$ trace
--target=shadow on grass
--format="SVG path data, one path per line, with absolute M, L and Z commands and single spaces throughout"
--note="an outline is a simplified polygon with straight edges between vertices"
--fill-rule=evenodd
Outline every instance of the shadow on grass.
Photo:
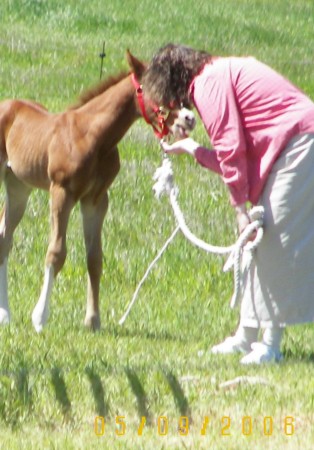
M 132 391 L 136 398 L 138 414 L 140 418 L 145 417 L 147 426 L 152 424 L 152 419 L 149 410 L 147 398 L 146 394 L 137 374 L 134 370 L 130 368 L 126 368 L 125 371 L 127 377 Z
M 104 332 L 106 335 L 110 335 L 116 338 L 133 338 L 135 337 L 158 341 L 183 342 L 191 342 L 191 338 L 182 334 L 175 333 L 171 333 L 167 330 L 161 331 L 149 331 L 146 329 L 140 329 L 136 328 L 132 329 L 127 327 L 126 325 L 122 326 L 114 324 L 109 324 Z
M 170 371 L 163 370 L 163 373 L 167 381 L 172 392 L 175 403 L 178 409 L 181 416 L 187 416 L 192 424 L 192 420 L 190 408 L 188 404 L 188 401 L 180 384 L 178 380 L 174 374 Z
M 60 369 L 56 367 L 51 370 L 51 381 L 55 391 L 56 399 L 60 406 L 65 420 L 69 420 L 71 412 L 71 403 L 68 396 L 67 391 L 66 385 Z
M 24 417 L 32 413 L 33 405 L 33 400 L 32 389 L 29 380 L 29 370 L 23 367 L 10 377 L 9 376 L 1 375 L 0 382 L 0 419 L 8 426 L 12 429 L 18 428 Z
M 312 352 L 308 353 L 301 349 L 296 350 L 298 351 L 285 350 L 283 353 L 285 363 L 286 362 L 294 362 L 294 363 L 298 362 L 314 364 L 314 352 Z
M 24 368 L 18 372 L 16 378 L 16 385 L 20 402 L 24 405 L 22 406 L 27 406 L 31 409 L 33 401 L 32 396 L 32 391 L 30 387 L 29 380 L 29 370 L 25 368 Z
M 84 370 L 89 380 L 94 399 L 97 416 L 108 417 L 110 412 L 109 404 L 105 400 L 105 394 L 103 386 L 100 377 L 93 369 L 88 367 Z

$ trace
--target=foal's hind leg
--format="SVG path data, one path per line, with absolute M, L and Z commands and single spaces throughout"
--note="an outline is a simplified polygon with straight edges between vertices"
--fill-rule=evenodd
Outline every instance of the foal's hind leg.
M 66 232 L 70 213 L 75 203 L 73 197 L 62 187 L 58 185 L 52 185 L 50 190 L 51 228 L 51 234 L 48 249 L 46 256 L 44 281 L 39 299 L 32 313 L 32 319 L 33 325 L 37 332 L 41 332 L 47 320 L 49 311 L 49 302 L 54 281 L 56 276 L 61 269 L 66 259 Z
M 7 275 L 7 265 L 9 252 L 11 248 L 14 231 L 22 218 L 26 208 L 27 202 L 31 189 L 29 188 L 15 177 L 11 170 L 7 170 L 5 178 L 6 192 L 6 199 L 4 208 L 2 212 L 0 223 L 0 324 L 8 323 L 10 319 L 8 296 Z
M 81 210 L 83 221 L 84 236 L 85 240 L 88 274 L 87 297 L 87 306 L 85 320 L 84 322 L 86 326 L 94 330 L 100 328 L 99 297 L 99 290 L 102 267 L 102 253 L 101 234 L 104 218 L 108 208 L 108 197 L 107 192 L 97 201 L 97 204 L 94 204 L 93 200 L 89 198 L 83 198 L 81 201 Z

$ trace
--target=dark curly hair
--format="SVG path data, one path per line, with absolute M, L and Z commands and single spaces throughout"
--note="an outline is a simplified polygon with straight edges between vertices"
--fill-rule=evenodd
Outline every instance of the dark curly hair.
M 204 51 L 195 50 L 189 47 L 170 43 L 160 49 L 154 56 L 148 66 L 141 81 L 143 86 L 143 91 L 145 96 L 158 105 L 164 106 L 168 108 L 178 107 L 182 105 L 187 107 L 191 107 L 191 102 L 189 98 L 188 91 L 189 86 L 195 76 L 201 71 L 205 64 L 211 61 L 212 55 Z

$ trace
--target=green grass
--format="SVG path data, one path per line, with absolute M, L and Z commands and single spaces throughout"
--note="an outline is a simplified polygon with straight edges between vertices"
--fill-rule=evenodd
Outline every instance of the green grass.
M 236 327 L 239 312 L 230 310 L 228 305 L 232 292 L 232 275 L 222 273 L 223 258 L 199 251 L 179 235 L 169 247 L 141 289 L 137 303 L 122 328 L 118 322 L 146 269 L 175 227 L 172 212 L 166 197 L 159 202 L 152 195 L 152 176 L 161 159 L 158 144 L 146 124 L 138 122 L 120 144 L 121 171 L 110 192 L 110 206 L 103 230 L 104 267 L 101 288 L 102 330 L 94 335 L 83 328 L 86 270 L 79 208 L 74 209 L 68 232 L 68 258 L 54 288 L 49 322 L 42 334 L 37 335 L 32 328 L 30 316 L 40 291 L 49 232 L 48 196 L 41 192 L 33 192 L 26 215 L 16 233 L 9 264 L 9 287 L 12 324 L 0 330 L 0 448 L 7 449 L 90 449 L 94 448 L 141 449 L 311 449 L 314 438 L 314 369 L 313 325 L 287 329 L 283 344 L 285 360 L 282 364 L 259 368 L 239 366 L 239 357 L 197 356 L 197 352 L 221 340 Z M 129 48 L 140 57 L 149 59 L 157 48 L 169 41 L 180 42 L 219 54 L 252 54 L 279 70 L 314 98 L 313 55 L 314 6 L 312 1 L 203 0 L 194 5 L 186 0 L 152 2 L 148 0 L 91 1 L 73 0 L 4 0 L 0 5 L 0 98 L 33 98 L 57 112 L 74 101 L 81 91 L 99 80 L 101 43 L 106 42 L 103 76 L 126 69 L 125 49 Z M 222 245 L 233 243 L 235 222 L 226 191 L 219 179 L 184 157 L 173 159 L 176 181 L 180 189 L 179 201 L 191 229 L 206 241 Z M 219 384 L 242 375 L 263 377 L 269 384 L 241 385 L 229 390 Z M 180 436 L 177 423 L 182 416 L 189 416 L 190 426 L 188 436 Z M 105 436 L 97 437 L 93 426 L 97 415 L 105 418 Z M 263 417 L 272 417 L 273 431 L 272 436 L 264 436 Z M 118 416 L 125 416 L 125 436 L 115 436 Z M 158 434 L 161 416 L 167 417 L 169 428 L 166 437 Z M 251 419 L 254 427 L 250 436 L 242 434 L 242 420 L 246 427 Z M 194 137 L 207 144 L 202 128 L 198 125 Z M 137 435 L 142 416 L 148 418 L 141 437 Z M 200 434 L 206 416 L 209 420 L 205 437 Z M 289 416 L 293 417 L 293 429 L 283 421 Z

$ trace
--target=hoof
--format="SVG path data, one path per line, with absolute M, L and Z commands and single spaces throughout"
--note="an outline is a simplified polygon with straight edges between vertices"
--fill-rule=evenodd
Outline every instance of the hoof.
M 43 329 L 44 325 L 43 323 L 42 323 L 33 316 L 32 317 L 32 323 L 34 328 L 37 333 L 41 333 Z
M 41 324 L 35 324 L 33 321 L 33 325 L 35 329 L 35 330 L 37 333 L 41 333 L 43 329 L 43 325 Z
M 86 317 L 84 323 L 85 327 L 93 331 L 99 330 L 100 328 L 100 319 L 99 315 L 94 315 L 92 316 Z
M 42 331 L 46 322 L 46 318 L 44 317 L 36 311 L 36 307 L 32 315 L 32 323 L 37 333 L 43 332 Z
M 0 325 L 4 325 L 9 324 L 10 320 L 10 316 L 9 311 L 3 308 L 0 308 Z

